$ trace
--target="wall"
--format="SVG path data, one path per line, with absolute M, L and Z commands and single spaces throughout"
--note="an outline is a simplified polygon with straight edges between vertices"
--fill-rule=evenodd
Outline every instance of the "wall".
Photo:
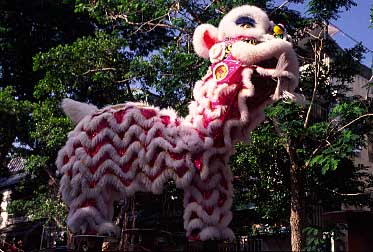
M 7 208 L 7 206 L 10 200 L 11 190 L 9 189 L 2 189 L 4 190 L 0 190 L 1 206 L 0 224 L 0 229 L 5 227 L 7 223 L 8 219 L 8 214 L 6 210 Z

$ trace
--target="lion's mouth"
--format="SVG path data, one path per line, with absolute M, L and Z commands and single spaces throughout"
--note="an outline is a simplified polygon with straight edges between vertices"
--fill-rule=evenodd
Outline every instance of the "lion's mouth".
M 242 64 L 244 69 L 252 69 L 245 72 L 247 75 L 244 77 L 248 83 L 244 85 L 247 89 L 252 90 L 247 92 L 247 105 L 249 109 L 257 107 L 270 99 L 277 100 L 282 97 L 284 91 L 288 91 L 287 88 L 289 83 L 294 86 L 294 84 L 297 74 L 291 71 L 294 67 L 290 68 L 288 63 L 295 65 L 287 60 L 295 61 L 290 56 L 289 60 L 284 49 L 284 53 L 277 57 L 262 54 L 259 58 L 265 58 L 269 56 L 269 59 L 262 60 L 248 65 Z M 227 83 L 229 80 L 231 84 L 237 81 L 235 78 L 239 75 L 234 75 L 238 64 L 231 54 L 231 49 L 233 48 L 228 46 L 225 50 L 225 58 L 221 61 L 213 66 L 213 78 L 218 81 L 218 84 Z M 261 45 L 261 49 L 268 41 L 262 41 L 252 37 L 240 36 L 238 37 L 228 39 L 231 46 L 236 41 L 241 41 L 256 46 Z M 269 52 L 262 52 L 265 54 Z
M 267 60 L 261 61 L 255 64 L 257 66 L 267 69 L 275 69 L 277 65 L 278 59 L 274 57 L 272 58 Z
M 257 63 L 253 66 L 253 72 L 251 76 L 251 82 L 254 87 L 254 94 L 252 97 L 248 97 L 247 101 L 247 105 L 249 109 L 254 108 L 261 104 L 265 101 L 269 99 L 274 93 L 276 89 L 277 85 L 277 78 L 272 75 L 270 70 L 275 70 L 277 66 L 278 60 L 277 58 L 270 58 L 272 59 L 262 61 Z M 267 74 L 264 70 L 269 70 Z
M 267 100 L 274 94 L 277 84 L 277 82 L 272 78 L 268 76 L 261 76 L 255 73 L 252 77 L 252 85 L 253 83 L 255 89 L 254 96 L 250 97 L 248 97 L 247 101 L 247 105 L 249 109 L 259 107 L 257 106 L 263 103 L 263 102 Z
M 249 44 L 254 45 L 258 45 L 256 44 L 261 43 L 259 42 L 255 39 L 254 38 L 250 38 L 249 39 L 245 39 L 241 40 Z

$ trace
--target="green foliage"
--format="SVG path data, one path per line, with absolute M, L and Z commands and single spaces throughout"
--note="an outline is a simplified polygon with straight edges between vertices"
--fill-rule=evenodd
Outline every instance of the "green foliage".
M 346 11 L 347 11 L 352 7 L 357 5 L 355 1 L 353 0 L 337 0 L 331 1 L 315 0 L 311 0 L 308 4 L 309 10 L 308 8 L 308 13 L 309 13 L 316 18 L 323 20 L 337 19 L 340 16 L 338 15 L 341 11 L 342 8 Z
M 367 112 L 360 102 L 350 102 L 346 101 L 333 107 L 327 120 L 314 120 L 308 127 L 303 128 L 307 110 L 299 105 L 289 102 L 280 102 L 268 108 L 266 112 L 269 120 L 252 133 L 251 144 L 247 146 L 243 145 L 237 145 L 237 154 L 233 159 L 231 165 L 233 172 L 240 179 L 235 185 L 236 194 L 235 203 L 238 207 L 249 202 L 254 203 L 256 210 L 267 224 L 277 225 L 287 223 L 289 215 L 288 203 L 290 198 L 290 189 L 289 170 L 291 166 L 286 147 L 289 143 L 294 150 L 296 159 L 296 165 L 300 167 L 304 182 L 304 189 L 310 196 L 319 195 L 316 197 L 330 207 L 334 207 L 343 202 L 350 202 L 357 205 L 362 203 L 361 199 L 356 199 L 359 203 L 354 202 L 349 198 L 340 197 L 336 192 L 362 192 L 367 185 L 361 182 L 362 177 L 369 179 L 368 175 L 364 174 L 362 167 L 355 168 L 350 160 L 364 142 L 364 132 L 368 132 L 368 120 L 359 122 L 341 130 L 339 130 L 352 120 Z M 308 198 L 308 204 L 312 204 L 313 198 Z
M 63 98 L 68 96 L 91 102 L 94 100 L 100 106 L 110 103 L 122 101 L 130 97 L 130 90 L 127 90 L 126 83 L 123 79 L 128 71 L 128 67 L 131 57 L 131 53 L 125 51 L 125 40 L 103 32 L 97 32 L 94 36 L 84 37 L 69 45 L 60 45 L 45 53 L 39 53 L 34 58 L 34 71 L 45 72 L 45 77 L 39 81 L 35 88 L 34 95 L 38 99 L 54 99 L 54 102 L 59 101 Z M 117 90 L 122 90 L 122 92 L 114 92 Z
M 138 23 L 143 21 L 142 16 L 148 17 L 150 19 L 156 19 L 165 15 L 167 15 L 167 8 L 174 3 L 170 1 L 157 0 L 149 2 L 137 2 L 124 0 L 110 1 L 97 1 L 77 0 L 75 4 L 75 12 L 87 12 L 92 17 L 101 23 L 107 24 L 111 22 L 116 19 L 122 19 L 128 22 L 126 19 L 130 20 L 131 22 Z
M 304 251 L 313 251 L 311 252 L 320 251 L 327 251 L 331 248 L 327 246 L 330 241 L 332 237 L 334 241 L 337 241 L 341 239 L 344 234 L 340 230 L 344 227 L 338 226 L 340 227 L 336 226 L 334 227 L 329 227 L 328 229 L 324 230 L 320 229 L 316 227 L 308 227 L 303 230 L 304 235 L 305 233 L 306 239 L 306 245 L 304 249 Z
M 32 100 L 33 88 L 40 76 L 32 71 L 32 59 L 33 55 L 41 51 L 46 51 L 50 48 L 57 45 L 73 42 L 77 37 L 91 33 L 93 27 L 88 21 L 85 15 L 78 15 L 73 13 L 74 3 L 65 3 L 61 0 L 52 1 L 38 0 L 31 1 L 21 0 L 16 2 L 12 1 L 1 1 L 0 6 L 0 28 L 1 32 L 0 49 L 0 63 L 1 67 L 0 82 L 0 87 L 4 87 L 10 85 L 14 87 L 17 96 L 22 99 Z
M 355 150 L 359 149 L 364 142 L 364 136 L 362 132 L 367 132 L 368 128 L 363 129 L 363 122 L 359 122 L 359 124 L 350 126 L 352 127 L 341 130 L 344 126 L 343 123 L 347 123 L 368 112 L 357 102 L 343 102 L 332 108 L 330 115 L 330 119 L 334 125 L 320 125 L 324 129 L 328 129 L 324 132 L 318 132 L 320 136 L 328 142 L 328 143 L 319 154 L 311 158 L 310 165 L 312 167 L 321 167 L 323 175 L 329 170 L 333 170 L 337 169 L 341 160 L 348 158 L 353 157 Z M 313 128 L 319 126 L 317 124 L 310 127 Z M 312 134 L 317 132 L 311 132 Z
M 31 123 L 29 114 L 32 110 L 32 106 L 31 102 L 19 100 L 19 99 L 15 94 L 16 92 L 14 88 L 10 86 L 4 88 L 0 88 L 0 174 L 7 174 L 5 169 L 8 157 L 14 154 L 22 155 L 26 153 L 19 149 L 22 149 L 12 144 L 16 141 L 19 143 L 22 142 L 27 142 L 30 138 L 29 133 L 23 129 L 26 127 L 31 127 Z
M 353 47 L 345 50 L 344 51 L 338 50 L 333 46 L 327 49 L 334 51 L 330 53 L 333 57 L 333 61 L 331 63 L 331 75 L 343 84 L 346 83 L 353 83 L 353 76 L 358 73 L 359 61 L 363 58 L 363 54 L 367 51 L 362 44 L 361 42 Z
M 129 74 L 135 76 L 137 82 L 140 83 L 143 89 L 149 92 L 156 92 L 158 98 L 154 101 L 155 105 L 163 107 L 172 107 L 185 114 L 186 110 L 186 106 L 190 100 L 192 91 L 194 87 L 195 80 L 199 78 L 207 69 L 207 64 L 186 48 L 180 47 L 172 43 L 166 48 L 160 50 L 159 53 L 152 56 L 148 59 L 144 58 L 138 58 L 131 62 Z
M 180 7 L 179 2 L 165 0 L 147 1 L 129 1 L 125 0 L 109 1 L 97 1 L 77 0 L 75 4 L 75 11 L 78 13 L 88 13 L 99 26 L 108 31 L 114 31 L 119 35 L 127 40 L 130 50 L 137 53 L 146 54 L 160 47 L 179 34 L 185 27 L 186 23 L 181 21 L 178 15 Z M 183 26 L 177 26 L 178 24 Z
M 273 130 L 269 123 L 265 123 L 263 126 L 253 132 L 251 136 L 251 145 L 237 144 L 237 153 L 231 161 L 231 167 L 236 179 L 234 183 L 235 196 L 234 205 L 236 209 L 244 208 L 249 204 L 255 204 L 255 210 L 262 219 L 263 222 L 274 225 L 288 222 L 289 214 L 288 208 L 289 194 L 289 170 L 285 168 L 289 167 L 289 161 L 282 147 L 281 140 Z
M 289 101 L 278 102 L 266 109 L 268 121 L 252 134 L 252 146 L 239 145 L 237 154 L 232 161 L 232 168 L 241 182 L 237 182 L 236 197 L 238 206 L 249 202 L 254 203 L 256 210 L 265 222 L 273 225 L 286 224 L 289 216 L 288 204 L 291 196 L 289 174 L 290 167 L 296 167 L 303 180 L 303 189 L 306 193 L 305 200 L 308 206 L 322 202 L 330 210 L 337 209 L 342 202 L 360 205 L 365 204 L 370 204 L 368 199 L 347 197 L 341 196 L 352 192 L 361 194 L 368 185 L 361 180 L 369 181 L 372 177 L 365 173 L 363 166 L 355 166 L 351 160 L 355 154 L 365 143 L 364 134 L 369 134 L 369 118 L 350 122 L 369 112 L 369 105 L 355 97 L 347 97 L 346 94 L 354 77 L 358 72 L 358 63 L 362 56 L 363 48 L 359 45 L 345 51 L 336 50 L 336 46 L 333 41 L 326 40 L 325 52 L 333 57 L 333 61 L 328 65 L 321 61 L 318 67 L 317 87 L 313 104 L 309 114 L 310 105 L 301 106 Z M 300 86 L 307 100 L 311 100 L 314 89 L 316 67 L 312 62 L 302 69 Z M 331 79 L 335 80 L 337 84 L 331 85 Z M 289 154 L 293 155 L 293 160 L 290 160 Z
M 25 199 L 13 200 L 11 201 L 8 207 L 9 213 L 13 214 L 16 216 L 27 216 L 31 220 L 46 219 L 48 223 L 56 223 L 61 226 L 64 226 L 67 210 L 66 206 L 60 197 L 53 197 L 47 192 L 41 194 L 41 188 L 38 188 L 39 193 L 32 198 L 32 200 L 23 200 Z M 47 190 L 45 187 L 43 191 Z
M 322 232 L 320 235 L 320 231 L 318 228 L 308 227 L 303 230 L 306 235 L 307 241 L 305 249 L 305 251 L 322 251 L 323 246 L 324 246 L 330 237 L 323 236 Z

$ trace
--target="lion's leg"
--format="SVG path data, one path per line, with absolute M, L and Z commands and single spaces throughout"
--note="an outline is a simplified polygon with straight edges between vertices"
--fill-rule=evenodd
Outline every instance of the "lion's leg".
M 205 180 L 201 180 L 199 174 L 194 175 L 191 185 L 184 189 L 184 227 L 186 230 L 188 238 L 192 240 L 198 240 L 227 239 L 231 240 L 234 239 L 234 235 L 232 231 L 228 226 L 232 218 L 231 208 L 232 200 L 232 186 L 230 174 L 226 174 L 219 169 L 212 174 Z
M 114 201 L 119 199 L 120 194 L 113 186 L 106 185 L 106 188 L 102 188 L 93 186 L 83 186 L 86 184 L 86 180 L 82 179 L 83 190 L 77 198 L 73 199 L 69 207 L 69 213 L 67 223 L 70 229 L 73 233 L 90 234 L 115 235 L 119 230 L 112 222 L 114 213 L 114 209 L 113 205 Z
M 112 188 L 107 188 L 106 193 L 102 193 L 97 199 L 97 208 L 101 215 L 103 220 L 100 222 L 98 222 L 97 231 L 98 234 L 112 235 L 116 235 L 119 231 L 119 229 L 113 222 L 114 211 L 114 207 L 113 205 L 115 200 L 117 200 L 120 198 L 118 192 Z
M 70 209 L 68 218 L 67 223 L 70 229 L 73 233 L 90 234 L 99 234 L 114 235 L 118 232 L 118 228 L 112 223 L 112 213 L 113 203 L 109 204 L 103 201 L 103 197 L 99 197 L 95 199 L 90 199 L 83 202 L 82 206 L 75 209 Z M 105 208 L 105 210 L 102 209 Z

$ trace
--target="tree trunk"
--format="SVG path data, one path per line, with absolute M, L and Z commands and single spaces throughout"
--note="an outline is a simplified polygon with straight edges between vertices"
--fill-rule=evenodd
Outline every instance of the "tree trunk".
M 303 230 L 304 226 L 305 210 L 303 184 L 301 172 L 299 171 L 299 167 L 293 164 L 291 168 L 290 174 L 291 178 L 291 213 L 290 217 L 291 237 L 291 247 L 293 252 L 298 252 L 302 251 L 304 245 L 304 241 Z

